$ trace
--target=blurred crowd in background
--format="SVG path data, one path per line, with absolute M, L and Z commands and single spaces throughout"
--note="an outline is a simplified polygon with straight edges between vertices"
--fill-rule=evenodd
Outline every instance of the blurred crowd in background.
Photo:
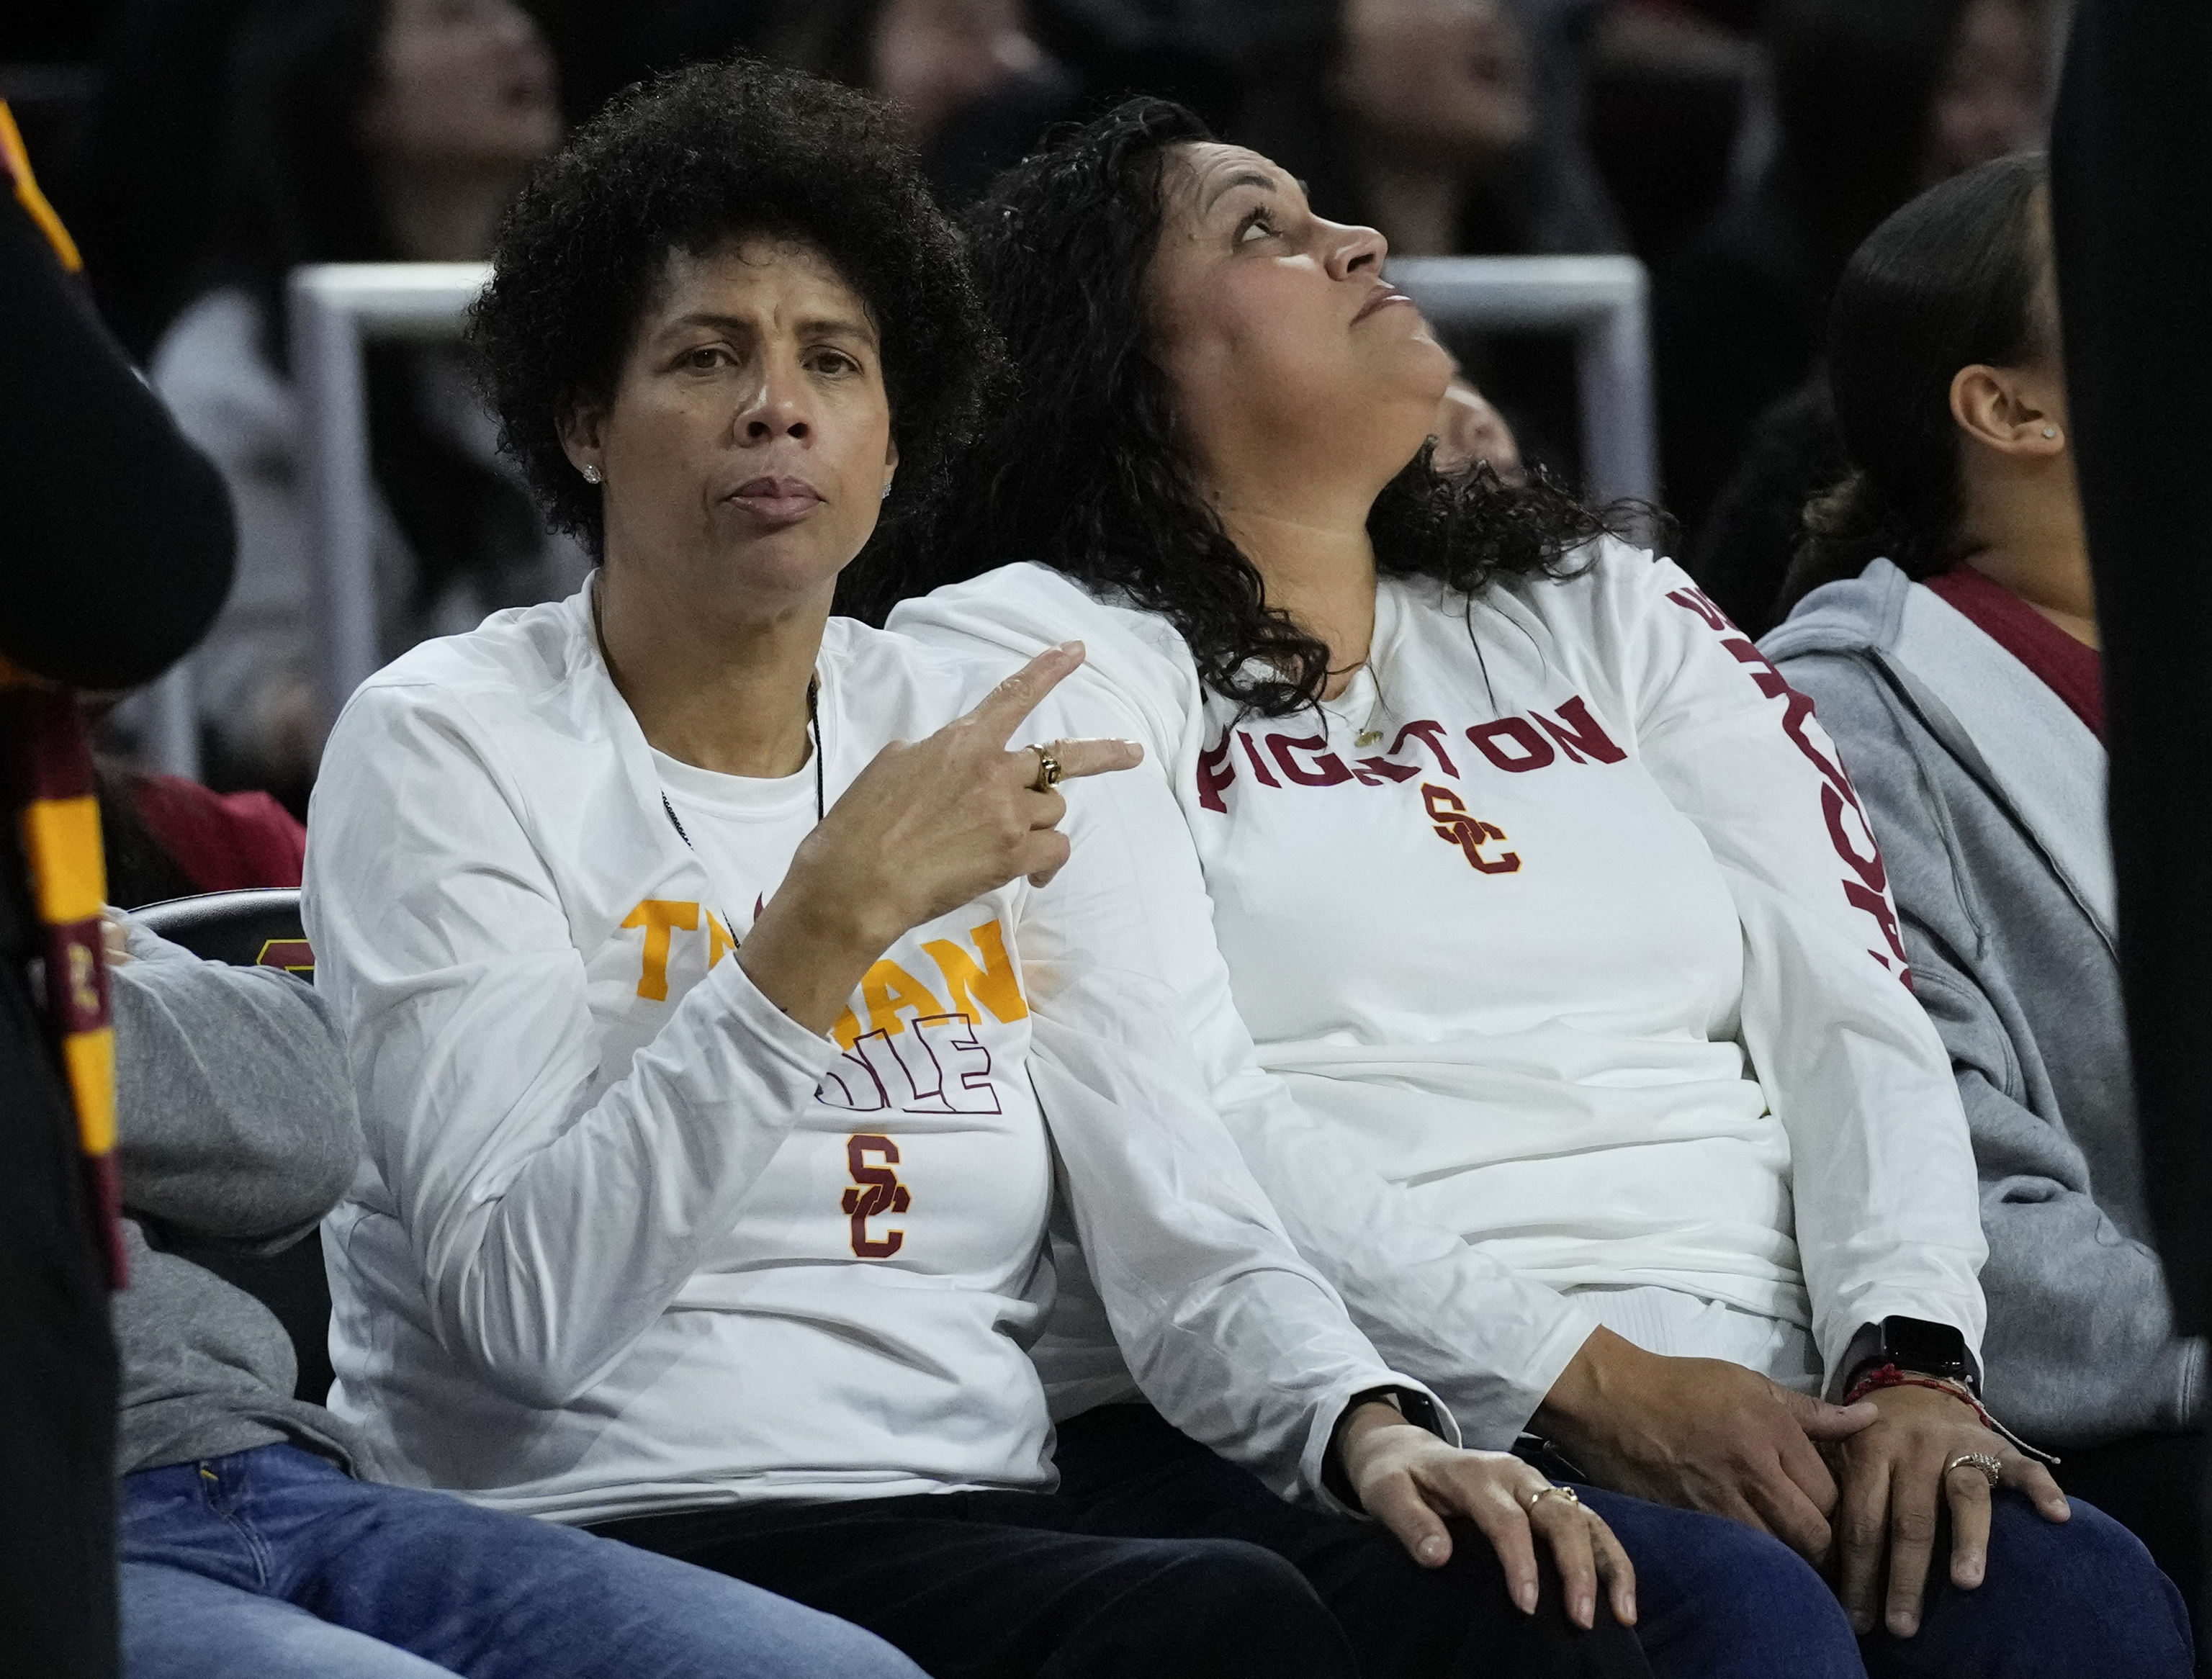
M 238 581 L 216 630 L 192 660 L 206 781 L 220 789 L 264 789 L 302 811 L 324 727 L 314 679 L 313 590 L 300 505 L 300 429 L 280 312 L 285 273 L 312 261 L 482 260 L 504 206 L 536 161 L 629 82 L 686 62 L 748 51 L 871 88 L 896 102 L 947 203 L 965 201 L 1052 126 L 1133 90 L 1169 94 L 1302 176 L 1322 214 L 1379 227 L 1399 254 L 1632 252 L 1650 266 L 1664 497 L 1674 552 L 1754 635 L 1767 627 L 1805 498 L 1842 472 L 1818 361 L 1828 298 L 1850 252 L 1887 213 L 1935 180 L 2040 141 L 2066 19 L 2063 0 L 82 0 L 0 23 L 0 85 L 84 258 L 97 307 L 230 484 L 240 532 Z M 369 350 L 368 374 L 386 651 L 574 587 L 586 557 L 543 533 L 518 478 L 500 458 L 457 350 L 387 344 Z M 1453 346 L 1494 410 L 1471 408 L 1479 435 L 1573 480 L 1577 437 L 1571 346 L 1556 338 L 1498 336 Z M 128 711 L 106 743 L 128 762 Z

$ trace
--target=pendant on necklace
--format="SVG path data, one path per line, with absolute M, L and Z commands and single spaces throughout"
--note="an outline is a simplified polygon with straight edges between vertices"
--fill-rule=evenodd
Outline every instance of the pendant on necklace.
M 1358 747 L 1364 747 L 1380 743 L 1384 739 L 1381 731 L 1369 730 L 1362 732 L 1357 735 L 1354 744 Z

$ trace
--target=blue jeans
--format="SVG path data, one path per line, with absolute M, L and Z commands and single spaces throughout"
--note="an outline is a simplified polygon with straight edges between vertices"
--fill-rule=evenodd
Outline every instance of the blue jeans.
M 1919 1633 L 1907 1639 L 1881 1632 L 1856 1641 L 1831 1588 L 1810 1566 L 1777 1540 L 1735 1524 L 1582 1486 L 1580 1494 L 1615 1530 L 1638 1568 L 1639 1633 L 1655 1670 L 1665 1679 L 2191 1679 L 2192 1656 L 2185 1601 L 2130 1532 L 2090 1505 L 2074 1499 L 2069 1523 L 2048 1524 L 2017 1493 L 2000 1492 L 1995 1506 L 1985 1584 L 1966 1592 L 1949 1585 L 1945 1547 L 1939 1545 Z
M 848 1623 L 739 1582 L 553 1523 L 480 1508 L 448 1494 L 357 1481 L 323 1458 L 284 1444 L 125 1475 L 119 1487 L 124 1665 L 128 1679 L 556 1679 L 613 1675 L 647 1679 L 921 1679 L 921 1670 L 885 1643 Z

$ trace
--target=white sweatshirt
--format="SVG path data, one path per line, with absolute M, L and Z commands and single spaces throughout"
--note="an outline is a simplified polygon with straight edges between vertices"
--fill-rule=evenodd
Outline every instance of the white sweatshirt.
M 1320 712 L 1263 720 L 1200 688 L 1188 647 L 1163 617 L 1101 601 L 1047 568 L 1015 565 L 901 606 L 893 625 L 937 644 L 1018 656 L 1073 636 L 1090 657 L 1063 691 L 1080 731 L 1133 735 L 1175 809 L 1122 799 L 1145 828 L 1156 923 L 1188 931 L 1172 957 L 1189 1027 L 1224 1116 L 1286 1223 L 1387 1355 L 1432 1383 L 1479 1444 L 1510 1440 L 1600 1318 L 1661 1351 L 1729 1356 L 1809 1386 L 1864 1325 L 1895 1313 L 1954 1324 L 1977 1347 L 1984 1322 L 1974 1167 L 1945 1051 L 1911 994 L 1878 854 L 1826 737 L 1745 639 L 1673 565 L 1609 543 L 1572 579 L 1504 581 L 1470 603 L 1423 581 L 1383 581 L 1369 664 Z M 1050 1347 L 1087 1400 L 1112 1390 L 1098 1348 L 1056 1325 Z
M 1070 789 L 1074 861 L 1047 891 L 1016 883 L 909 933 L 871 970 L 831 1041 L 797 1025 L 760 995 L 730 953 L 812 821 L 811 776 L 758 783 L 755 825 L 696 778 L 672 787 L 600 660 L 584 593 L 416 648 L 361 689 L 330 740 L 310 824 L 305 918 L 356 1068 L 368 1162 L 330 1226 L 336 1410 L 368 1432 L 381 1474 L 573 1522 L 755 1498 L 823 1499 L 1053 1484 L 1045 1397 L 1027 1353 L 1055 1292 L 1046 1232 L 1060 1195 L 1139 1384 L 1169 1417 L 1291 1493 L 1316 1493 L 1329 1431 L 1352 1394 L 1395 1383 L 1326 1283 L 1297 1256 L 1213 1111 L 1156 968 L 1115 806 L 1094 786 Z M 830 802 L 890 739 L 921 735 L 967 710 L 1006 670 L 833 619 L 817 661 L 823 770 Z M 661 806 L 665 791 L 702 848 L 691 849 Z

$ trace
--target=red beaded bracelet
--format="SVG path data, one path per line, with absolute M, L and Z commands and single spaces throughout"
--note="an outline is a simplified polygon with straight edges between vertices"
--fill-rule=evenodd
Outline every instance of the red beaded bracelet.
M 2029 1445 L 1995 1419 L 1971 1390 L 1954 1382 L 1905 1372 L 1892 1363 L 1864 1373 L 1844 1396 L 1846 1405 L 1881 1390 L 1910 1385 L 1929 1388 L 1947 1394 L 1972 1409 L 1984 1427 L 2002 1437 L 2025 1455 L 2048 1466 L 2057 1467 L 2062 1460 L 2055 1454 Z
M 1902 1371 L 1895 1364 L 1887 1364 L 1864 1373 L 1846 1394 L 1844 1403 L 1850 1404 L 1877 1390 L 1910 1385 L 1930 1389 L 1945 1393 L 1972 1409 L 1984 1426 L 1996 1433 L 2003 1433 L 1977 1398 L 1969 1391 L 1950 1381 L 1911 1374 Z

